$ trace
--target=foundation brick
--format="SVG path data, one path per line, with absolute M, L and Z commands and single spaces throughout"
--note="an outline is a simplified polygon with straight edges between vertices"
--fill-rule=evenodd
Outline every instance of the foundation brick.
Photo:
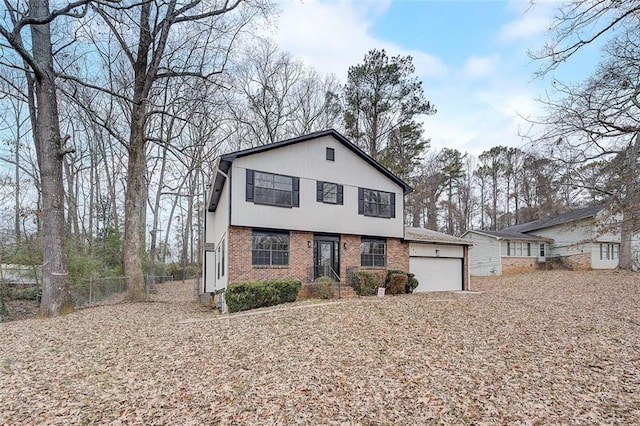
M 538 269 L 538 262 L 536 257 L 502 257 L 502 269 L 503 275 L 510 274 L 520 273 L 533 271 Z

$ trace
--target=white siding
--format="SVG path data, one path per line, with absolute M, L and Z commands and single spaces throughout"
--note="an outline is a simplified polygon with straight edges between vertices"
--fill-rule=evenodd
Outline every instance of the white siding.
M 500 242 L 495 238 L 483 235 L 471 231 L 466 234 L 464 238 L 474 243 L 469 250 L 469 267 L 470 275 L 481 276 L 498 275 L 502 275 L 502 267 L 500 253 Z
M 554 241 L 548 244 L 547 251 L 547 257 L 566 256 L 592 252 L 592 248 L 591 241 L 593 240 L 595 231 L 592 218 L 582 220 L 533 231 L 531 233 L 539 236 L 553 239 Z
M 273 228 L 319 232 L 370 235 L 403 238 L 403 224 L 404 199 L 402 188 L 332 137 L 326 136 L 317 139 L 238 158 L 233 163 L 231 171 L 232 185 L 231 206 L 232 210 L 231 225 Z M 260 205 L 246 201 L 246 169 L 282 174 L 300 178 L 300 207 L 288 208 Z M 368 217 L 358 214 L 358 187 L 373 189 L 395 193 L 395 218 L 380 218 Z M 344 193 L 344 205 L 325 204 L 316 201 L 316 181 L 326 181 L 343 185 Z M 327 146 L 335 150 L 335 161 L 326 160 L 325 154 Z
M 409 248 L 410 256 L 429 257 L 459 258 L 463 257 L 464 253 L 463 246 L 454 246 L 433 244 L 417 243 L 410 243 Z
M 204 266 L 206 274 L 205 280 L 203 280 L 203 291 L 212 292 L 226 288 L 228 273 L 228 243 L 227 232 L 229 225 L 229 181 L 228 178 L 223 187 L 218 205 L 215 212 L 211 212 L 207 211 L 205 215 L 205 243 L 213 247 L 212 252 L 206 252 Z M 224 242 L 225 264 L 224 273 L 218 278 L 218 264 L 219 259 L 217 253 L 222 253 L 222 245 Z

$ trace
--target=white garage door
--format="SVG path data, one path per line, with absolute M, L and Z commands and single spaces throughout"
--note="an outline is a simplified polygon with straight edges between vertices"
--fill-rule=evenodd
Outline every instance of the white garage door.
M 456 258 L 411 257 L 410 258 L 410 272 L 414 274 L 420 285 L 415 290 L 415 292 L 446 291 L 462 290 L 462 259 Z

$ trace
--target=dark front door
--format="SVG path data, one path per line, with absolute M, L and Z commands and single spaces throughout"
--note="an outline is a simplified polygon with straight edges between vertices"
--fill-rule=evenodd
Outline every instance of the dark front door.
M 314 279 L 325 276 L 333 279 L 336 281 L 340 281 L 339 272 L 340 268 L 339 263 L 339 236 L 332 236 L 316 235 L 314 238 Z

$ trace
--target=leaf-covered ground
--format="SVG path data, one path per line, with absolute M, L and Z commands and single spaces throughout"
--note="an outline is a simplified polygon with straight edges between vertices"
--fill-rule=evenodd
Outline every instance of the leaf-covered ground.
M 0 324 L 0 424 L 372 424 L 559 424 L 633 424 L 640 418 L 640 275 L 636 273 L 547 271 L 507 277 L 472 279 L 472 286 L 482 294 L 448 293 L 344 300 L 337 303 L 297 303 L 281 309 L 222 316 L 193 302 L 191 283 L 164 284 L 152 303 L 106 305 L 80 310 L 65 317 L 43 320 L 24 320 Z

